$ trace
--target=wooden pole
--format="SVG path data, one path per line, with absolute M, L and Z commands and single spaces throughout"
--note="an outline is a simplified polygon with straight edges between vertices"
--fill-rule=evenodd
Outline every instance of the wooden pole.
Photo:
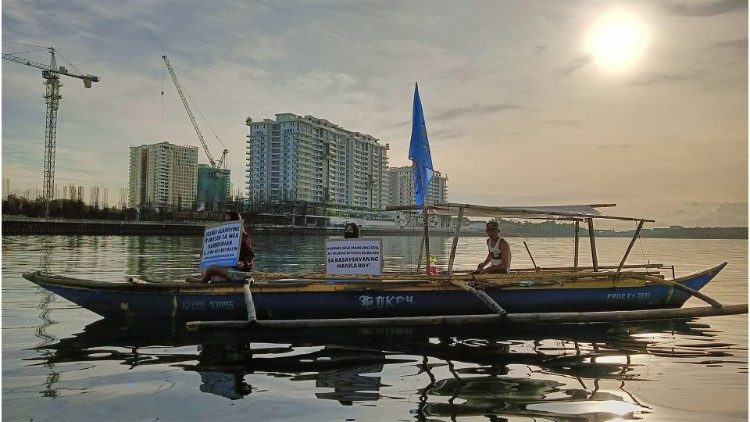
M 456 226 L 456 230 L 454 235 L 448 266 L 448 276 L 451 277 L 453 273 L 453 268 L 456 252 L 459 235 L 462 223 L 463 216 L 464 212 L 464 207 L 459 208 L 458 218 Z
M 598 271 L 598 262 L 595 241 L 595 237 L 593 223 L 593 218 L 587 218 L 589 234 L 591 249 L 592 263 L 594 271 Z
M 528 254 L 529 254 L 531 260 L 535 270 L 536 269 L 539 268 L 538 267 L 535 262 L 531 253 L 529 249 L 526 241 L 523 242 Z
M 425 201 L 422 208 L 423 209 L 424 231 L 424 235 L 425 257 L 425 262 L 426 264 L 425 269 L 426 273 L 429 273 L 430 261 L 429 237 L 428 224 L 428 207 Z
M 451 284 L 452 284 L 472 294 L 480 300 L 484 304 L 488 307 L 494 312 L 500 315 L 506 315 L 507 311 L 504 309 L 493 299 L 485 292 L 481 290 L 477 290 L 470 286 L 465 282 L 457 280 L 451 280 Z
M 748 304 L 726 305 L 720 308 L 710 307 L 657 309 L 622 311 L 534 313 L 516 313 L 503 316 L 496 314 L 403 317 L 383 318 L 306 319 L 294 320 L 259 320 L 254 323 L 247 321 L 189 321 L 186 327 L 191 330 L 214 330 L 302 328 L 345 327 L 422 326 L 453 325 L 484 324 L 502 323 L 515 324 L 527 323 L 531 324 L 542 323 L 592 323 L 647 320 L 680 319 L 711 316 L 743 314 L 748 313 Z
M 576 271 L 578 270 L 579 247 L 579 237 L 580 221 L 576 219 L 575 224 L 575 234 L 574 261 L 573 270 Z
M 644 223 L 643 219 L 638 224 L 635 232 L 633 237 L 630 242 L 625 253 L 617 270 L 617 272 L 619 272 L 625 263 L 626 260 L 635 242 Z
M 575 267 L 562 267 L 544 267 L 544 271 L 570 271 L 593 270 L 593 267 L 588 266 L 586 267 L 581 266 Z M 642 268 L 646 269 L 653 268 L 664 268 L 664 264 L 655 263 L 653 264 L 629 264 L 623 265 L 622 269 Z M 613 270 L 617 269 L 620 265 L 599 265 L 597 269 L 601 270 L 609 269 Z M 523 272 L 536 271 L 536 268 L 514 268 L 512 272 Z
M 706 295 L 683 284 L 673 281 L 669 280 L 665 280 L 661 278 L 657 277 L 643 277 L 647 280 L 659 284 L 666 285 L 685 292 L 706 302 L 716 308 L 724 306 L 716 300 Z
M 420 242 L 420 248 L 418 260 L 417 269 L 417 274 L 419 274 L 421 270 L 421 265 L 423 256 L 424 248 L 424 233 L 423 235 Z
M 249 283 L 246 282 L 243 286 L 243 291 L 247 308 L 248 322 L 255 323 L 257 320 L 256 311 L 253 300 L 252 295 L 250 288 Z

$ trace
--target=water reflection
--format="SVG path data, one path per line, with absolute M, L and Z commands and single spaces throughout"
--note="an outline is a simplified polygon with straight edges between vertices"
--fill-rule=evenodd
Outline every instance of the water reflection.
M 525 331 L 494 327 L 428 328 L 424 327 L 269 331 L 251 332 L 193 332 L 178 326 L 149 323 L 126 323 L 101 320 L 85 327 L 84 331 L 51 344 L 40 344 L 38 360 L 53 373 L 57 364 L 113 362 L 132 368 L 151 365 L 174 367 L 198 373 L 200 381 L 194 388 L 202 392 L 234 400 L 252 398 L 257 389 L 250 382 L 264 376 L 291 382 L 314 381 L 317 399 L 335 400 L 344 405 L 381 400 L 388 366 L 411 367 L 415 383 L 409 394 L 419 397 L 412 412 L 419 421 L 435 417 L 485 416 L 492 420 L 516 416 L 586 420 L 631 419 L 650 413 L 651 409 L 637 397 L 637 384 L 649 381 L 647 362 L 650 355 L 671 353 L 674 358 L 697 357 L 730 358 L 733 345 L 712 343 L 710 327 L 689 322 L 664 322 L 591 326 L 541 326 Z M 49 387 L 51 395 L 56 388 L 53 381 Z
M 201 238 L 177 236 L 170 238 L 142 236 L 126 237 L 125 249 L 130 252 L 126 255 L 127 262 L 126 267 L 127 274 L 134 275 L 156 282 L 183 278 L 188 274 L 197 270 L 201 251 Z

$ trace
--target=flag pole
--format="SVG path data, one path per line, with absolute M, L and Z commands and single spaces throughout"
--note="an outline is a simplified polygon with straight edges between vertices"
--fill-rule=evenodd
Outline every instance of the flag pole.
M 415 82 L 412 122 L 412 132 L 409 149 L 409 159 L 413 161 L 413 172 L 415 195 L 415 205 L 422 207 L 423 219 L 423 243 L 425 252 L 426 272 L 429 273 L 430 261 L 428 222 L 429 215 L 427 201 L 429 183 L 434 173 L 424 117 L 418 90 L 418 84 Z M 419 263 L 416 270 L 419 274 Z
M 430 260 L 429 240 L 428 223 L 428 207 L 426 201 L 422 205 L 423 215 L 423 236 L 425 249 L 426 267 L 425 265 L 426 274 L 429 274 Z

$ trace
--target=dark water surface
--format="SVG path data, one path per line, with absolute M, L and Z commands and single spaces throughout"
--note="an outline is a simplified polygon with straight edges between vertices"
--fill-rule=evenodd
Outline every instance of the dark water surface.
M 640 324 L 542 326 L 523 331 L 501 331 L 492 327 L 449 329 L 404 328 L 272 331 L 252 334 L 189 333 L 184 327 L 152 321 L 142 324 L 111 323 L 21 279 L 21 272 L 45 268 L 53 272 L 115 281 L 136 274 L 155 281 L 184 278 L 198 266 L 201 239 L 184 237 L 66 236 L 7 236 L 2 239 L 2 420 L 44 421 L 225 420 L 379 420 L 590 420 L 715 421 L 747 419 L 747 315 L 695 319 L 690 321 Z M 741 240 L 644 239 L 634 249 L 628 263 L 657 262 L 675 264 L 677 276 L 728 261 L 728 267 L 703 291 L 725 303 L 747 303 L 747 241 Z M 323 270 L 323 237 L 255 236 L 259 270 L 292 271 Z M 526 240 L 539 266 L 572 265 L 572 239 L 510 239 L 514 267 L 531 266 L 522 242 Z M 419 237 L 383 237 L 387 267 L 414 267 L 419 251 Z M 457 266 L 471 268 L 487 254 L 482 238 L 463 238 L 460 243 Z M 618 263 L 630 239 L 597 238 L 600 263 Z M 442 258 L 437 265 L 445 265 L 451 239 L 436 237 L 431 241 L 431 251 Z M 582 249 L 582 266 L 591 260 Z M 703 306 L 693 298 L 685 306 Z

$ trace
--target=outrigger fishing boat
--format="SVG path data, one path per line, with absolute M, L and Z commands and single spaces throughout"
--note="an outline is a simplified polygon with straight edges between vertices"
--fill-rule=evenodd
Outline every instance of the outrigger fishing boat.
M 405 207 L 400 210 L 421 211 L 424 228 L 423 238 L 425 269 L 416 273 L 390 272 L 365 275 L 341 274 L 295 274 L 247 273 L 245 283 L 192 284 L 183 282 L 139 283 L 83 280 L 36 272 L 23 274 L 25 278 L 81 306 L 107 318 L 138 318 L 184 320 L 193 328 L 210 327 L 233 328 L 392 326 L 542 322 L 600 322 L 626 320 L 661 319 L 747 313 L 747 304 L 725 306 L 699 292 L 726 264 L 668 281 L 659 271 L 664 265 L 624 265 L 644 223 L 654 220 L 606 215 L 597 210 L 614 204 L 537 207 L 494 207 L 447 203 L 427 206 L 426 196 L 433 169 L 419 92 L 415 85 L 412 134 L 408 158 L 414 161 L 415 207 Z M 573 267 L 516 269 L 506 274 L 477 274 L 453 269 L 462 220 L 466 216 L 574 221 L 576 226 Z M 619 265 L 600 267 L 596 253 L 594 221 L 602 219 L 637 222 L 637 229 Z M 458 217 L 447 270 L 444 275 L 429 274 L 429 241 L 428 218 L 431 214 L 454 215 Z M 579 227 L 584 220 L 588 225 L 592 267 L 580 267 L 578 263 Z M 712 306 L 686 309 L 680 308 L 692 295 L 704 300 Z M 363 256 L 352 268 L 371 262 L 372 256 Z
M 598 210 L 612 204 L 540 207 L 492 207 L 450 203 L 427 206 L 429 214 L 458 215 L 458 219 L 447 268 L 443 274 L 432 275 L 421 269 L 416 272 L 385 272 L 380 275 L 335 275 L 322 273 L 300 274 L 249 272 L 245 284 L 236 282 L 190 283 L 175 281 L 140 283 L 85 280 L 38 272 L 24 273 L 25 278 L 78 305 L 107 318 L 164 319 L 195 322 L 192 326 L 243 326 L 270 327 L 449 324 L 508 322 L 597 322 L 646 319 L 657 319 L 747 313 L 747 304 L 724 306 L 699 291 L 719 273 L 727 263 L 676 279 L 667 279 L 660 271 L 668 268 L 661 264 L 627 265 L 626 261 L 644 223 L 653 220 L 605 215 Z M 482 216 L 573 221 L 576 229 L 572 267 L 510 269 L 509 274 L 478 274 L 453 269 L 463 216 Z M 636 221 L 637 228 L 619 265 L 599 265 L 596 250 L 594 220 Z M 581 221 L 588 224 L 592 266 L 584 267 L 578 265 L 579 230 Z M 692 295 L 707 302 L 711 306 L 680 309 Z

